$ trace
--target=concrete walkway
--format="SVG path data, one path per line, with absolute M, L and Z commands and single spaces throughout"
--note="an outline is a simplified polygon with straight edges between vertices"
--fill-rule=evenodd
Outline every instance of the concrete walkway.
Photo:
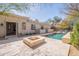
M 0 56 L 67 56 L 69 52 L 70 45 L 63 43 L 61 42 L 63 41 L 50 39 L 46 37 L 45 38 L 45 43 L 44 43 L 33 49 L 28 46 L 24 44 L 22 39 L 26 37 L 19 37 L 21 38 L 13 37 L 11 38 L 6 39 L 8 40 L 0 40 Z

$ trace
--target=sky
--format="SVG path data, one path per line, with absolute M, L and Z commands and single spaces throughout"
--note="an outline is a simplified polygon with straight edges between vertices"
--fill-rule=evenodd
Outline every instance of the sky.
M 65 15 L 61 12 L 64 7 L 64 4 L 58 3 L 51 3 L 53 4 L 50 3 L 46 4 L 42 3 L 38 5 L 37 3 L 34 7 L 32 7 L 30 8 L 30 12 L 29 10 L 28 12 L 24 14 L 24 13 L 20 15 L 22 15 L 27 16 L 33 19 L 37 19 L 42 22 L 44 22 L 51 18 L 55 17 L 53 16 L 58 16 L 62 18 L 63 20 L 65 17 Z

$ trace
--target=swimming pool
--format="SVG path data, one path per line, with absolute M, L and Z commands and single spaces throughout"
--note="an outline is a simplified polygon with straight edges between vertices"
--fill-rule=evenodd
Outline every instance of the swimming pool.
M 47 35 L 48 38 L 57 39 L 57 40 L 61 40 L 64 35 L 63 33 L 53 33 L 55 34 L 51 34 Z

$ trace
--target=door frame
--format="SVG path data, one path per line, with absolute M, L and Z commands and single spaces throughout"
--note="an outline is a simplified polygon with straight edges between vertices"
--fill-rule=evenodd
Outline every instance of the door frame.
M 15 23 L 16 25 L 16 32 L 15 30 L 16 34 L 15 33 L 16 37 L 18 32 L 17 29 L 18 31 L 18 26 L 17 22 L 9 22 L 11 23 Z M 6 27 L 5 32 L 6 30 L 6 36 L 15 36 L 13 35 L 7 35 L 7 24 L 8 20 L 6 23 L 5 29 Z

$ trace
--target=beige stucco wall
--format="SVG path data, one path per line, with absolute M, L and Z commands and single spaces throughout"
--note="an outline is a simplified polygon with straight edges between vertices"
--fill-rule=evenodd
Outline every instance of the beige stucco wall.
M 24 34 L 29 33 L 31 28 L 31 24 L 27 21 L 28 18 L 23 19 L 25 18 L 19 18 L 19 21 L 17 21 L 18 23 L 18 33 L 20 34 Z M 26 29 L 24 31 L 22 28 L 22 23 L 25 22 L 26 24 Z
M 48 29 L 49 34 L 50 33 L 53 33 L 55 31 L 52 29 Z
M 0 33 L 0 37 L 4 37 L 5 35 L 5 17 L 0 15 Z M 2 23 L 4 25 L 1 26 Z
M 20 34 L 20 33 L 25 34 L 27 32 L 27 29 L 29 29 L 29 26 L 28 27 L 26 30 L 24 30 L 22 29 L 22 22 L 26 22 L 26 27 L 28 22 L 25 19 L 28 19 L 23 17 L 18 17 L 18 16 L 2 16 L 0 15 L 0 24 L 3 23 L 4 25 L 3 26 L 0 26 L 0 37 L 5 36 L 6 35 L 6 22 L 16 22 L 18 24 L 16 25 L 17 27 L 16 28 L 17 29 L 17 34 Z M 30 25 L 28 24 L 28 25 Z
M 29 33 L 31 33 L 35 32 L 35 30 L 31 30 L 31 24 L 34 24 L 36 27 L 36 29 L 40 29 L 42 25 L 43 26 L 44 26 L 45 29 L 49 29 L 49 25 L 40 23 L 41 22 L 34 21 L 27 17 L 17 16 L 1 16 L 0 14 L 0 24 L 3 23 L 3 26 L 0 26 L 0 37 L 7 35 L 6 34 L 6 22 L 16 22 L 16 29 L 17 33 L 16 31 L 17 35 L 23 34 L 22 35 Z M 26 24 L 26 29 L 24 29 L 26 30 L 22 29 L 22 23 L 25 22 Z M 29 20 L 31 21 L 28 21 Z

